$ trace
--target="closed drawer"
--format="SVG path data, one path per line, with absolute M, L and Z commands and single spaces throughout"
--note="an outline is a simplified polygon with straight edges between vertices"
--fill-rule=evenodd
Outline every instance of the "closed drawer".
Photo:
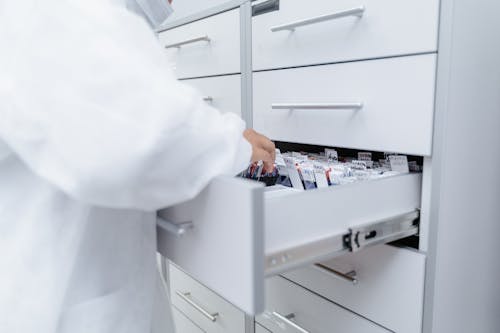
M 436 57 L 432 55 L 415 56 L 349 63 L 254 73 L 254 127 L 274 140 L 382 151 L 397 152 L 423 156 L 431 154 Z
M 425 255 L 413 251 L 382 245 L 367 251 L 346 255 L 310 268 L 303 268 L 283 275 L 289 279 L 343 306 L 396 332 L 416 333 L 421 331 L 425 268 Z M 353 276 L 357 279 L 355 285 L 352 280 Z
M 336 62 L 437 51 L 439 0 L 317 0 L 312 4 L 306 4 L 300 0 L 281 0 L 277 11 L 253 17 L 253 67 L 257 70 Z M 364 7 L 364 11 L 358 10 Z
M 184 82 L 198 89 L 203 94 L 205 101 L 222 112 L 231 112 L 241 116 L 241 110 L 242 106 L 241 101 L 241 75 L 234 75 L 195 79 L 184 80 Z
M 172 309 L 173 314 L 173 318 L 176 330 L 176 332 L 185 333 L 205 333 L 197 326 L 182 313 L 174 307 Z
M 273 332 L 287 332 L 294 333 L 298 332 L 323 333 L 388 333 L 389 331 L 363 318 L 332 303 L 327 301 L 316 295 L 280 277 L 275 277 L 268 280 L 266 284 L 267 290 L 266 312 L 255 320 Z
M 270 331 L 265 328 L 257 323 L 255 325 L 255 333 L 270 333 Z
M 192 1 L 186 0 L 184 1 L 177 1 L 173 2 L 174 12 L 166 23 L 174 22 L 178 20 L 183 19 L 190 16 L 195 15 L 214 8 L 227 3 L 232 0 L 214 0 Z
M 414 224 L 420 205 L 422 178 L 420 174 L 408 174 L 398 176 L 309 191 L 299 191 L 289 188 L 279 187 L 263 188 L 261 184 L 241 179 L 222 177 L 216 179 L 193 200 L 161 211 L 158 227 L 158 249 L 162 254 L 219 295 L 249 314 L 256 314 L 264 310 L 264 276 L 273 276 L 292 269 L 346 254 L 352 251 L 370 251 L 370 245 L 385 243 L 414 234 L 419 230 Z M 206 304 L 206 300 L 193 291 L 192 296 L 211 311 L 222 311 Z M 188 286 L 174 291 L 186 292 L 191 291 Z M 175 305 L 182 300 L 176 297 Z
M 163 32 L 159 35 L 160 41 L 165 48 L 168 55 L 175 65 L 175 71 L 178 78 L 191 78 L 232 73 L 240 73 L 240 34 L 239 9 L 235 9 L 230 11 Z
M 170 290 L 173 305 L 204 331 L 208 333 L 215 332 L 240 333 L 245 333 L 245 314 L 216 294 L 171 264 L 170 267 Z

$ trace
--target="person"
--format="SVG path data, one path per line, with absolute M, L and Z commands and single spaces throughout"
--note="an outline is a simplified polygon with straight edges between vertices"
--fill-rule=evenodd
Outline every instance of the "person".
M 246 168 L 251 161 L 264 160 L 268 168 L 274 159 L 274 144 L 262 135 L 245 128 L 245 123 L 234 114 L 222 114 L 205 103 L 198 92 L 175 79 L 172 67 L 151 28 L 163 19 L 157 10 L 161 0 L 137 0 L 137 6 L 127 0 L 6 0 L 0 2 L 0 74 L 0 332 L 75 333 L 119 333 L 173 332 L 172 321 L 156 267 L 155 210 L 193 198 L 216 176 L 224 174 L 233 175 Z

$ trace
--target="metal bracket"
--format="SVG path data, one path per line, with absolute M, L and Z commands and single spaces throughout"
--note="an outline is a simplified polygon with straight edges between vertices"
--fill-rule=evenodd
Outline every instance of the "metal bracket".
M 388 220 L 380 221 L 349 229 L 349 234 L 344 236 L 344 243 L 351 252 L 356 252 L 369 246 L 388 243 L 392 241 L 418 234 L 419 230 L 418 226 L 415 222 L 419 217 L 419 210 L 413 212 L 401 215 Z

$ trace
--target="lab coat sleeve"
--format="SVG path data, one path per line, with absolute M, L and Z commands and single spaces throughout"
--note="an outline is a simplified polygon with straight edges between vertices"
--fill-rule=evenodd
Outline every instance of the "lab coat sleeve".
M 0 79 L 0 137 L 35 173 L 71 196 L 87 203 L 107 207 L 155 210 L 193 198 L 217 175 L 226 174 L 234 175 L 248 165 L 251 155 L 251 147 L 241 135 L 246 125 L 237 115 L 223 114 L 206 104 L 195 90 L 176 80 L 171 70 L 172 66 L 154 35 L 142 20 L 123 10 L 110 6 L 99 7 L 99 16 L 92 6 L 99 6 L 96 2 L 82 3 L 80 9 L 66 5 L 64 15 L 49 12 L 42 15 L 43 22 L 38 22 L 36 17 L 25 28 L 19 25 L 11 26 L 11 37 L 16 38 L 15 33 L 33 29 L 38 31 L 37 35 L 21 41 L 0 58 L 7 75 Z

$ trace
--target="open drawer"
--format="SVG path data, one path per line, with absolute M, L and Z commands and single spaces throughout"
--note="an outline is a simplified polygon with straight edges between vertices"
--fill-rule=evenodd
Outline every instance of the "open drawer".
M 181 267 L 194 278 L 249 314 L 257 314 L 264 310 L 264 280 L 266 276 L 271 276 L 305 265 L 359 250 L 368 251 L 371 245 L 385 243 L 417 233 L 419 227 L 415 224 L 420 206 L 421 174 L 407 174 L 398 176 L 309 191 L 302 191 L 281 187 L 264 188 L 261 184 L 241 179 L 225 177 L 217 178 L 196 198 L 186 203 L 160 211 L 158 222 L 158 249 L 160 253 Z

